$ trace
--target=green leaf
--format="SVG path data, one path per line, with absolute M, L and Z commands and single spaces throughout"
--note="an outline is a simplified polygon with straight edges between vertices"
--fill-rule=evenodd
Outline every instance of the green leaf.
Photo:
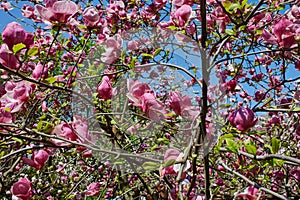
M 163 167 L 171 166 L 175 164 L 176 160 L 174 159 L 171 159 L 167 160 L 167 161 L 163 163 Z
M 142 165 L 143 168 L 147 171 L 158 170 L 160 168 L 160 164 L 153 162 L 144 162 Z
M 50 84 L 53 84 L 56 80 L 56 78 L 54 77 L 50 77 L 45 80 L 45 81 Z
M 263 30 L 258 29 L 256 30 L 255 31 L 257 35 L 261 35 L 263 32 Z
M 228 12 L 232 13 L 234 11 L 241 8 L 240 4 L 236 3 L 232 3 L 228 8 Z
M 245 147 L 247 152 L 253 155 L 256 155 L 257 151 L 257 149 L 254 145 L 250 144 L 246 144 Z
M 153 55 L 145 53 L 142 53 L 142 57 L 154 58 L 153 57 Z
M 272 144 L 271 145 L 272 149 L 272 153 L 274 154 L 278 152 L 281 145 L 281 144 L 280 140 L 276 138 L 272 138 Z
M 21 144 L 22 145 L 23 144 L 23 140 L 20 139 L 15 137 L 12 137 L 13 140 Z
M 169 26 L 166 28 L 170 28 L 169 29 L 174 31 L 180 29 L 178 27 L 174 26 Z
M 3 108 L 3 110 L 7 112 L 11 112 L 11 108 L 7 107 Z
M 292 111 L 296 112 L 300 111 L 300 107 L 295 107 L 297 108 L 292 108 L 291 112 Z
M 38 47 L 32 47 L 34 48 L 30 48 L 27 53 L 28 56 L 30 57 L 35 56 L 38 52 Z
M 77 195 L 74 194 L 72 194 L 70 195 L 65 199 L 72 199 Z
M 225 139 L 232 139 L 236 137 L 234 135 L 230 133 L 231 134 L 227 134 L 223 135 L 220 137 L 220 141 L 224 140 Z
M 232 152 L 234 153 L 238 153 L 239 147 L 239 146 L 236 142 L 231 139 L 226 139 L 226 145 L 227 143 L 226 149 L 227 149 Z
M 244 31 L 246 29 L 246 25 L 242 25 L 244 26 L 240 26 L 239 29 L 240 31 Z
M 157 48 L 159 49 L 156 49 L 153 55 L 154 57 L 158 55 L 162 50 L 162 48 Z
M 235 33 L 236 32 L 231 29 L 227 29 L 226 28 L 225 33 L 229 35 L 234 35 Z
M 19 43 L 13 46 L 13 50 L 14 54 L 18 53 L 20 51 L 25 48 L 26 48 L 26 45 L 22 43 Z
M 244 7 L 248 2 L 248 0 L 243 0 L 241 6 L 242 7 Z

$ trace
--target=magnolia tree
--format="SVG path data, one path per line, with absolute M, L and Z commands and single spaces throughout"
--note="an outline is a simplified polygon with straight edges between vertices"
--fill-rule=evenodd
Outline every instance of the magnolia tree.
M 190 199 L 299 199 L 300 187 L 300 81 L 300 1 L 270 0 L 251 1 L 243 0 L 214 0 L 202 1 L 180 0 L 169 1 L 165 0 L 143 1 L 42 0 L 23 2 L 17 0 L 13 2 L 1 1 L 2 17 L 11 17 L 16 20 L 6 25 L 2 32 L 0 55 L 0 175 L 0 199 Z

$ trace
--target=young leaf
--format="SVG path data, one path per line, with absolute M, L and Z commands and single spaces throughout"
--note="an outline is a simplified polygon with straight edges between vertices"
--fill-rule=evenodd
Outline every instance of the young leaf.
M 13 53 L 15 54 L 22 50 L 22 49 L 26 48 L 26 45 L 22 43 L 20 43 L 13 46 Z
M 144 162 L 142 165 L 143 168 L 147 171 L 158 170 L 160 166 L 160 164 L 153 162 Z
M 232 152 L 234 153 L 238 153 L 239 147 L 237 143 L 231 139 L 226 139 L 226 145 L 227 143 L 226 149 L 227 149 Z
M 276 138 L 272 138 L 272 144 L 271 145 L 272 149 L 272 153 L 274 154 L 278 152 L 281 145 L 281 144 L 280 140 Z
M 245 147 L 247 152 L 253 155 L 256 155 L 257 149 L 254 145 L 250 144 L 246 144 Z
M 176 160 L 174 159 L 171 159 L 167 160 L 167 161 L 163 163 L 163 167 L 171 166 L 175 164 Z
M 30 57 L 35 56 L 38 52 L 38 47 L 32 47 L 34 48 L 30 48 L 27 53 L 28 56 Z

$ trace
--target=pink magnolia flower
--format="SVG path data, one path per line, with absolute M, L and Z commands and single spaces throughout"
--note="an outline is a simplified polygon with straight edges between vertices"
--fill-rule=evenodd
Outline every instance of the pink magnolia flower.
M 245 200 L 255 200 L 257 199 L 259 190 L 255 187 L 254 186 L 251 186 L 247 187 L 243 193 L 236 194 L 238 195 L 235 197 L 242 198 Z
M 258 101 L 262 100 L 263 96 L 264 98 L 265 92 L 261 91 L 263 90 L 259 90 L 257 91 L 256 91 L 254 95 L 255 95 L 254 100 L 258 102 Z
M 22 105 L 28 101 L 30 95 L 34 92 L 35 88 L 35 85 L 25 81 L 16 82 L 8 81 L 5 86 L 6 94 L 1 97 L 0 100 L 5 106 L 6 108 L 10 108 L 10 112 L 13 113 L 17 112 L 21 109 Z
M 11 192 L 13 196 L 14 197 L 15 197 L 22 200 L 28 200 L 32 197 L 32 193 L 31 182 L 26 178 L 21 178 L 17 181 L 19 182 L 14 183 L 12 187 L 11 188 Z
M 10 112 L 9 112 L 4 108 L 0 108 L 0 123 L 12 123 L 13 119 L 13 118 Z
M 87 187 L 87 191 L 84 193 L 88 196 L 98 196 L 98 195 L 100 191 L 101 184 L 97 182 L 98 183 L 92 183 Z
M 111 99 L 116 93 L 116 91 L 113 87 L 112 89 L 112 85 L 111 81 L 108 76 L 104 76 L 101 81 L 98 85 L 97 89 L 98 95 L 99 98 L 102 99 L 106 100 Z
M 100 15 L 98 9 L 97 11 L 96 7 L 91 6 L 93 7 L 89 7 L 84 10 L 82 18 L 83 18 L 84 22 L 87 26 L 92 27 L 96 26 L 100 19 Z
M 63 135 L 66 139 L 73 141 L 76 141 L 78 138 L 77 134 L 72 130 L 73 127 L 72 126 L 68 124 L 65 124 L 61 127 Z
M 50 23 L 55 22 L 59 22 L 64 24 L 68 22 L 69 17 L 76 13 L 77 9 L 77 5 L 74 2 L 70 1 L 61 0 L 61 1 L 52 0 L 48 0 L 45 4 L 46 7 L 40 5 L 36 5 L 36 8 L 42 19 L 43 19 L 50 22 Z
M 150 87 L 147 83 L 143 83 L 139 80 L 134 81 L 130 79 L 127 80 L 127 85 L 128 91 L 127 96 L 132 103 L 133 101 L 133 105 L 136 106 L 141 106 L 140 98 L 141 98 L 144 93 L 153 93 L 153 92 Z
M 229 119 L 230 124 L 236 128 L 241 131 L 246 131 L 252 127 L 256 124 L 258 119 L 256 118 L 255 117 L 254 112 L 249 108 L 242 107 L 237 110 L 229 115 Z
M 129 40 L 127 47 L 128 45 L 128 50 L 132 51 L 138 49 L 139 45 L 137 41 L 131 40 L 130 42 Z
M 291 47 L 297 44 L 297 43 L 294 37 L 295 35 L 295 34 L 291 32 L 288 28 L 289 26 L 293 24 L 292 22 L 285 17 L 283 17 L 282 19 L 275 24 L 272 31 L 277 38 L 279 42 L 280 45 L 287 48 Z
M 0 10 L 4 9 L 2 10 L 6 11 L 14 9 L 12 8 L 10 3 L 8 2 L 2 2 L 0 6 Z
M 32 73 L 32 77 L 36 80 L 40 79 L 41 75 L 43 79 L 44 79 L 48 77 L 48 68 L 47 66 L 43 66 L 43 65 L 39 63 L 39 65 L 38 63 Z M 42 71 L 43 69 L 43 73 Z
M 105 49 L 105 53 L 101 56 L 101 61 L 107 64 L 111 64 L 116 61 L 119 57 L 121 53 L 122 43 L 123 45 L 123 40 L 120 35 L 117 34 L 112 37 L 107 38 L 107 39 L 104 44 Z
M 52 134 L 58 136 L 56 137 L 65 138 L 64 135 L 62 128 L 65 123 L 61 123 L 61 124 L 56 125 L 53 130 L 52 133 Z M 50 141 L 57 146 L 71 146 L 72 144 L 68 142 L 58 139 L 55 139 L 51 138 Z
M 22 159 L 24 163 L 28 164 L 28 165 L 37 169 L 41 169 L 46 163 L 49 157 L 49 155 L 47 151 L 43 150 L 39 150 L 38 152 L 35 151 L 32 156 L 31 159 L 24 157 Z
M 175 18 L 178 24 L 181 28 L 185 26 L 189 20 L 190 17 L 192 12 L 192 8 L 188 5 L 184 5 L 182 6 L 178 9 L 176 10 L 175 14 Z
M 78 137 L 77 141 L 83 143 L 87 143 L 89 141 L 93 141 L 94 138 L 92 136 L 89 132 L 88 129 L 88 122 L 85 118 L 78 116 L 74 116 L 73 118 L 73 122 L 71 122 L 72 127 L 73 127 L 76 132 L 76 134 L 80 137 Z
M 7 97 L 12 101 L 14 101 L 27 102 L 29 98 L 30 94 L 32 94 L 33 93 L 35 89 L 35 85 L 32 84 L 26 81 L 14 82 L 10 81 L 6 83 L 5 88 Z
M 157 99 L 154 95 L 153 93 L 145 93 L 141 98 L 141 107 L 143 112 L 147 114 L 148 117 L 152 120 L 156 122 L 157 122 L 161 121 L 159 120 L 165 118 L 165 114 L 167 114 L 167 112 L 164 107 L 163 103 L 158 100 Z
M 164 162 L 166 162 L 170 160 L 179 161 L 183 159 L 184 154 L 179 151 L 180 150 L 172 149 L 168 149 L 165 153 L 164 158 Z M 172 175 L 176 176 L 180 169 L 181 165 L 182 164 L 175 164 L 172 166 L 167 166 L 162 169 L 161 174 L 163 178 L 166 175 Z M 191 166 L 190 162 L 188 160 L 185 164 L 182 176 L 182 179 L 184 179 L 186 174 L 185 171 L 187 171 Z
M 24 4 L 22 10 L 22 15 L 27 18 L 31 19 L 35 19 L 36 17 L 34 13 L 34 7 L 30 6 L 31 5 Z
M 173 91 L 169 93 L 169 100 L 168 104 L 170 108 L 174 110 L 174 111 L 177 115 L 181 115 L 182 104 L 182 100 L 181 95 L 177 92 L 173 92 Z
M 10 50 L 12 50 L 13 46 L 19 43 L 23 43 L 24 44 L 28 47 L 34 43 L 34 35 L 31 33 L 27 33 L 24 29 L 19 23 L 15 22 L 11 22 L 5 27 L 2 33 L 2 39 L 7 45 Z
M 169 94 L 169 98 L 167 104 L 170 108 L 174 110 L 174 112 L 178 115 L 187 116 L 192 119 L 194 119 L 198 116 L 200 112 L 199 107 L 193 106 L 191 99 L 187 96 L 186 95 L 182 97 L 182 95 L 178 92 L 170 92 Z
M 72 121 L 67 124 L 68 123 L 62 123 L 58 125 L 57 124 L 52 132 L 52 134 L 58 135 L 56 136 L 67 139 L 72 141 L 76 141 L 80 143 L 86 143 L 89 141 L 93 141 L 93 139 L 88 130 L 88 121 L 82 117 L 78 116 L 74 116 Z M 71 145 L 70 143 L 57 139 L 51 139 L 51 140 L 55 145 L 60 146 L 67 146 Z
M 291 9 L 291 12 L 293 16 L 297 19 L 300 19 L 300 7 L 296 5 L 293 5 Z
M 16 57 L 13 53 L 13 52 L 9 50 L 6 44 L 2 44 L 0 48 L 0 63 L 4 66 L 14 70 L 17 69 L 18 69 L 19 65 L 18 61 Z
M 300 90 L 297 90 L 294 95 L 293 98 L 295 101 L 299 103 L 300 101 Z
M 237 81 L 235 80 L 231 80 L 226 83 L 227 89 L 228 91 L 233 92 L 234 92 L 237 85 Z

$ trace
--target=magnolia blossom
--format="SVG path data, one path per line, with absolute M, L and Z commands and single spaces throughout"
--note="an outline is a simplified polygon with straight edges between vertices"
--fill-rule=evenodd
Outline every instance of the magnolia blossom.
M 154 95 L 153 93 L 146 93 L 142 95 L 141 100 L 141 107 L 143 112 L 145 112 L 150 119 L 156 122 L 157 122 L 161 121 L 159 120 L 165 118 L 165 114 L 167 114 L 167 112 L 164 107 L 163 103 L 158 100 L 157 99 Z
M 39 150 L 38 152 L 34 152 L 31 158 L 31 159 L 24 157 L 22 158 L 23 162 L 37 169 L 41 169 L 46 163 L 49 157 L 49 155 L 47 151 L 43 150 Z
M 127 96 L 133 105 L 141 108 L 144 113 L 146 113 L 147 117 L 148 117 L 156 122 L 160 122 L 160 119 L 165 118 L 165 114 L 167 114 L 167 112 L 165 109 L 165 107 L 162 102 L 158 100 L 148 84 L 140 82 L 139 80 L 133 81 L 129 78 L 127 82 L 128 91 Z
M 296 102 L 300 103 L 300 90 L 297 90 L 294 95 L 293 98 Z
M 188 5 L 184 5 L 182 6 L 176 10 L 175 15 L 174 13 L 175 17 L 175 18 L 179 26 L 180 27 L 184 27 L 187 23 L 188 22 L 192 12 L 192 8 Z
M 254 112 L 249 108 L 242 107 L 230 114 L 229 119 L 230 124 L 236 128 L 241 131 L 246 131 L 255 125 L 258 120 L 259 119 L 255 118 Z
M 166 162 L 170 160 L 179 161 L 183 159 L 184 156 L 185 155 L 178 150 L 174 149 L 168 149 L 165 153 L 164 158 L 164 162 Z M 180 170 L 181 164 L 176 164 L 172 166 L 167 166 L 162 169 L 161 174 L 163 178 L 166 175 L 172 175 L 176 176 Z M 185 173 L 191 166 L 190 162 L 188 160 L 185 164 L 183 171 L 182 178 L 184 178 L 186 174 Z
M 46 4 L 45 3 L 45 7 L 40 5 L 36 5 L 36 8 L 42 19 L 43 19 L 50 22 L 51 23 L 55 22 L 59 22 L 64 24 L 68 22 L 69 17 L 76 13 L 77 9 L 77 4 L 71 1 L 63 1 L 65 0 L 60 1 L 52 0 L 48 0 Z
M 19 182 L 14 183 L 12 187 L 11 188 L 11 192 L 13 196 L 12 198 L 15 199 L 25 200 L 29 200 L 32 196 L 32 192 L 31 183 L 27 178 L 21 178 L 17 181 Z
M 111 99 L 116 93 L 116 91 L 113 87 L 112 89 L 112 85 L 111 81 L 108 76 L 104 76 L 101 81 L 98 85 L 97 89 L 98 95 L 99 98 L 102 99 L 106 100 Z
M 52 130 L 52 134 L 54 134 L 58 136 L 59 137 L 64 138 L 71 141 L 75 141 L 81 143 L 87 143 L 94 140 L 88 130 L 88 121 L 85 119 L 79 116 L 74 116 L 72 121 L 68 123 L 68 124 L 64 122 L 55 126 L 53 132 Z M 68 146 L 72 145 L 69 142 L 63 141 L 59 139 L 51 139 L 51 142 L 58 146 Z
M 174 112 L 178 115 L 186 116 L 190 118 L 191 119 L 195 119 L 200 113 L 199 107 L 193 105 L 190 97 L 186 95 L 182 96 L 179 92 L 175 92 L 171 91 L 169 94 L 169 98 L 167 102 L 167 104 L 170 108 L 174 110 Z
M 14 45 L 21 43 L 25 44 L 28 47 L 34 43 L 34 35 L 31 33 L 26 32 L 22 26 L 19 23 L 15 22 L 11 22 L 5 27 L 2 33 L 2 39 L 7 45 L 10 50 L 12 50 Z
M 87 187 L 87 191 L 84 193 L 88 196 L 98 196 L 98 195 L 100 191 L 100 187 L 101 187 L 100 183 L 92 183 Z
M 243 193 L 240 193 L 235 196 L 238 198 L 243 198 L 245 200 L 255 200 L 257 199 L 259 190 L 257 188 L 253 186 L 248 186 L 250 187 L 247 187 Z
M 0 63 L 4 66 L 14 70 L 17 69 L 18 69 L 19 65 L 18 61 L 16 57 L 11 50 L 9 50 L 7 45 L 6 44 L 2 44 L 1 46 L 0 44 Z
M 84 10 L 82 18 L 83 18 L 85 24 L 88 26 L 92 27 L 96 26 L 100 19 L 99 11 L 95 7 L 91 6 L 93 7 L 89 7 Z
M 128 91 L 127 96 L 131 102 L 132 102 L 134 106 L 141 106 L 140 98 L 141 98 L 143 94 L 148 93 L 153 93 L 153 92 L 150 87 L 147 83 L 144 83 L 138 80 L 134 81 L 130 79 L 127 80 L 127 85 Z
M 101 57 L 101 61 L 107 64 L 111 64 L 116 61 L 119 57 L 121 53 L 121 49 L 123 44 L 123 40 L 120 35 L 117 34 L 112 37 L 106 38 L 108 39 L 104 42 L 105 52 Z
M 0 123 L 12 123 L 13 121 L 13 117 L 10 112 L 6 111 L 8 110 L 3 107 L 1 107 L 0 110 Z
M 39 63 L 39 65 L 38 63 L 32 73 L 32 77 L 36 80 L 40 79 L 41 75 L 42 77 L 43 78 L 47 78 L 48 76 L 48 68 L 47 66 L 43 66 L 43 65 Z
M 10 112 L 13 113 L 17 112 L 21 109 L 22 105 L 28 101 L 30 95 L 34 92 L 35 88 L 35 85 L 25 81 L 16 82 L 8 81 L 5 86 L 6 94 L 1 97 L 0 100 L 7 108 L 10 108 Z

